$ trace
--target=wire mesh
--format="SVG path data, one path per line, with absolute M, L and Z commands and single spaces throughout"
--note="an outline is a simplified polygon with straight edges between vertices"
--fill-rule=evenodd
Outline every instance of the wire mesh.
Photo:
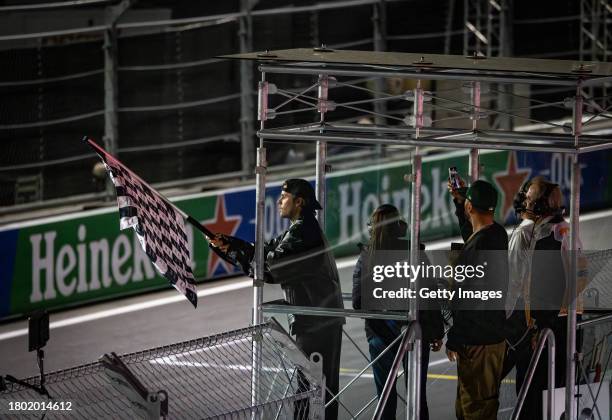
M 147 389 L 149 393 L 164 390 L 168 395 L 168 419 L 183 419 L 250 418 L 254 413 L 265 419 L 309 418 L 309 399 L 321 393 L 321 383 L 306 365 L 307 358 L 293 349 L 294 345 L 285 332 L 272 323 L 268 323 L 216 335 L 120 356 L 121 360 Z M 51 397 L 57 401 L 73 401 L 70 418 L 86 419 L 99 418 L 128 419 L 143 418 L 143 413 L 118 389 L 113 386 L 102 363 L 97 362 L 51 373 L 46 376 L 46 387 Z M 9 383 L 8 389 L 0 394 L 5 408 L 8 401 L 38 401 L 42 398 L 34 391 L 17 384 Z M 256 404 L 252 404 L 253 345 L 257 342 L 261 347 L 258 393 L 259 397 Z M 60 418 L 66 414 L 48 412 L 46 419 Z M 39 386 L 39 377 L 31 377 L 24 381 Z
M 606 320 L 581 327 L 581 332 L 578 336 L 579 341 L 580 357 L 577 361 L 576 371 L 577 383 L 582 385 L 577 393 L 577 410 L 581 415 L 590 414 L 596 419 L 609 417 L 609 385 L 612 378 L 612 348 L 611 344 L 612 328 L 612 320 Z M 582 320 L 587 319 L 591 315 L 585 315 Z
M 612 249 L 605 250 L 583 251 L 582 255 L 585 257 L 586 265 L 585 267 L 588 274 L 587 284 L 582 294 L 585 309 L 601 309 L 612 310 Z

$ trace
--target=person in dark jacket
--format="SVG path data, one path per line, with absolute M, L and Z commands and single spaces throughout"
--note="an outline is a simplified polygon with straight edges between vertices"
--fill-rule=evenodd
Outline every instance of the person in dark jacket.
M 333 254 L 315 216 L 315 211 L 321 209 L 311 185 L 308 181 L 301 179 L 289 179 L 283 184 L 281 195 L 278 201 L 279 212 L 281 217 L 290 219 L 291 224 L 285 232 L 265 244 L 265 264 L 264 279 L 265 283 L 280 284 L 284 292 L 287 303 L 291 305 L 330 308 L 343 308 L 343 304 L 338 273 Z M 328 390 L 335 395 L 338 391 L 340 358 L 343 318 L 297 315 L 289 315 L 290 331 L 295 337 L 297 345 L 308 357 L 316 351 L 323 356 L 323 370 Z M 254 251 L 254 245 L 234 237 L 218 235 L 210 241 L 211 245 L 223 258 L 251 274 Z M 338 414 L 338 405 L 336 401 L 325 409 L 325 419 L 336 419 Z M 330 393 L 326 392 L 326 402 L 331 399 Z M 297 412 L 305 407 L 296 407 Z
M 456 415 L 458 419 L 496 419 L 499 406 L 499 390 L 505 354 L 505 326 L 504 297 L 508 283 L 508 238 L 505 229 L 494 220 L 494 213 L 497 202 L 497 190 L 487 181 L 477 180 L 467 189 L 456 189 L 449 183 L 449 190 L 453 196 L 456 207 L 456 213 L 464 242 L 456 264 L 467 266 L 485 266 L 484 276 L 453 282 L 453 288 L 472 291 L 502 291 L 502 300 L 454 299 L 451 303 L 453 324 L 447 335 L 447 355 L 450 361 L 457 361 L 458 383 L 456 406 Z
M 374 211 L 370 219 L 370 236 L 369 245 L 361 247 L 361 251 L 353 275 L 352 303 L 354 309 L 362 309 L 362 276 L 372 267 L 373 254 L 378 251 L 409 251 L 409 241 L 399 239 L 406 235 L 407 224 L 401 219 L 397 208 L 389 204 L 383 204 Z M 435 304 L 429 303 L 426 308 L 419 311 L 419 319 L 422 327 L 421 386 L 420 419 L 425 420 L 429 418 L 426 393 L 426 384 L 430 350 L 439 351 L 442 345 L 442 339 L 444 335 L 444 327 L 440 307 L 434 308 Z M 376 358 L 400 335 L 402 326 L 407 324 L 401 321 L 370 319 L 365 319 L 365 328 L 371 360 Z M 380 398 L 395 356 L 399 349 L 399 340 L 372 366 L 377 393 Z M 396 419 L 397 393 L 392 391 L 383 412 L 383 419 Z M 406 369 L 406 359 L 404 359 L 404 369 Z

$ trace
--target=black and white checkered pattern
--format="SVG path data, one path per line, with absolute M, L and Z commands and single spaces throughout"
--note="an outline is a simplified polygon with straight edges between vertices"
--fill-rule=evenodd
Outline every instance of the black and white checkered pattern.
M 120 218 L 120 230 L 133 227 L 143 249 L 161 274 L 196 307 L 197 303 L 197 294 L 195 282 L 191 266 L 184 218 L 176 209 L 120 162 L 90 140 L 88 141 L 102 159 L 116 189 Z

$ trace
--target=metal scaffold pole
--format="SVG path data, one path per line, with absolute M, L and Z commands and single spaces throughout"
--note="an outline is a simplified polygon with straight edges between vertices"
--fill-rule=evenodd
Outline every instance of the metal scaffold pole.
M 480 117 L 481 93 L 481 87 L 480 82 L 472 82 L 471 91 L 471 102 L 473 106 L 472 113 L 472 130 L 475 131 L 478 129 L 478 121 Z M 470 179 L 472 183 L 479 179 L 479 152 L 478 148 L 473 148 L 470 150 L 469 169 Z
M 257 165 L 255 169 L 256 177 L 256 201 L 255 224 L 255 245 L 253 295 L 252 324 L 257 325 L 263 323 L 263 313 L 262 309 L 263 297 L 264 273 L 265 256 L 264 253 L 264 229 L 266 174 L 267 167 L 266 156 L 266 152 L 263 139 L 261 139 L 257 151 Z M 257 406 L 260 400 L 259 391 L 260 372 L 262 363 L 261 356 L 261 343 L 258 337 L 253 336 L 252 390 L 251 388 L 252 406 Z M 267 119 L 268 99 L 268 82 L 265 81 L 265 74 L 263 71 L 258 89 L 258 118 L 260 122 L 260 129 L 264 129 L 265 120 Z M 252 418 L 258 418 L 257 412 Z
M 252 88 L 253 84 L 252 63 L 245 61 L 240 61 L 240 81 L 241 91 L 240 102 L 241 106 L 240 117 L 241 161 L 241 168 L 245 177 L 251 173 L 253 167 L 254 147 L 253 101 Z M 241 16 L 239 20 L 239 28 L 240 52 L 244 53 L 252 51 L 252 18 L 251 14 L 252 4 L 252 0 L 241 0 Z
M 385 0 L 379 0 L 377 3 L 373 4 L 373 14 L 372 18 L 373 26 L 374 50 L 377 51 L 386 51 L 387 45 L 386 39 L 387 35 L 386 27 L 387 23 L 386 14 L 386 4 Z M 385 125 L 387 122 L 383 115 L 387 115 L 387 106 L 385 102 L 377 100 L 373 103 L 375 114 L 374 121 L 377 126 Z M 376 94 L 373 95 L 375 99 L 381 99 L 381 94 L 379 93 L 385 91 L 385 80 L 378 76 L 374 81 Z M 385 148 L 381 145 L 377 145 L 376 147 L 378 155 L 382 157 L 385 153 Z
M 117 35 L 116 26 L 118 21 L 125 11 L 127 11 L 131 5 L 131 0 L 124 0 L 116 6 L 110 6 L 105 9 L 105 23 L 103 51 L 104 51 L 104 90 L 105 94 L 104 99 L 104 134 L 103 138 L 105 149 L 111 154 L 116 155 L 117 151 L 119 134 L 118 129 L 118 118 L 117 114 L 118 104 L 118 83 L 117 79 L 118 57 Z M 106 194 L 108 199 L 114 196 L 115 190 L 111 181 L 107 178 L 106 187 Z
M 422 168 L 422 160 L 418 146 L 414 151 L 412 166 L 412 171 L 413 175 L 412 180 L 413 184 L 411 201 L 410 264 L 415 265 L 419 264 L 420 244 L 420 223 Z M 407 419 L 410 420 L 418 419 L 420 411 L 420 354 L 421 338 L 420 334 L 415 337 L 409 356 L 407 379 L 408 380 L 406 401 L 409 403 L 407 409 Z M 420 130 L 423 126 L 423 121 L 424 93 L 421 87 L 421 81 L 418 79 L 416 88 L 414 91 L 414 111 L 415 137 L 419 138 Z M 418 313 L 419 309 L 417 299 L 410 299 L 409 304 L 409 311 L 411 320 L 418 323 L 419 319 Z M 418 288 L 419 279 L 415 282 L 411 282 L 410 286 L 415 294 Z
M 573 154 L 572 159 L 571 190 L 570 195 L 570 240 L 571 244 L 570 257 L 570 271 L 568 288 L 567 292 L 568 300 L 567 327 L 567 346 L 565 396 L 565 419 L 574 419 L 576 414 L 576 401 L 574 393 L 574 388 L 576 381 L 576 331 L 577 285 L 577 251 L 579 239 L 580 184 L 580 168 L 578 154 Z M 573 118 L 574 147 L 578 147 L 582 129 L 583 101 L 580 82 L 578 83 L 574 105 Z
M 317 141 L 316 146 L 316 196 L 322 208 L 318 213 L 317 217 L 322 230 L 325 231 L 326 193 L 326 181 L 327 159 L 327 143 L 323 141 Z M 318 108 L 320 115 L 321 131 L 324 131 L 325 114 L 327 110 L 329 87 L 329 75 L 319 75 L 318 100 Z

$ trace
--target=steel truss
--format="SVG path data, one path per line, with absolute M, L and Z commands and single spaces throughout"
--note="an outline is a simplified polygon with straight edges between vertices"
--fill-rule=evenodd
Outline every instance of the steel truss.
M 581 154 L 612 148 L 612 137 L 582 134 L 593 121 L 611 118 L 605 107 L 590 115 L 585 108 L 585 102 L 596 102 L 602 99 L 587 96 L 585 88 L 604 84 L 612 79 L 612 65 L 606 63 L 504 58 L 483 59 L 460 56 L 410 54 L 352 51 L 334 51 L 323 48 L 274 51 L 227 56 L 223 58 L 253 60 L 259 62 L 260 73 L 258 118 L 260 122 L 257 176 L 256 251 L 256 267 L 264 267 L 263 247 L 265 172 L 265 144 L 285 141 L 317 143 L 317 191 L 321 200 L 324 191 L 326 155 L 323 151 L 328 143 L 340 143 L 414 148 L 412 167 L 411 261 L 415 261 L 420 227 L 421 146 L 430 146 L 470 149 L 470 173 L 472 182 L 479 177 L 478 149 L 517 150 L 558 152 L 572 156 L 570 227 L 571 249 L 577 249 L 580 195 L 580 171 L 579 158 Z M 545 134 L 521 131 L 481 130 L 477 121 L 489 114 L 504 114 L 514 119 L 535 120 L 514 113 L 512 109 L 489 109 L 481 106 L 481 86 L 488 83 L 574 87 L 575 96 L 550 103 L 529 100 L 528 110 L 546 106 L 565 107 L 571 114 L 571 124 L 564 125 L 535 121 L 550 126 L 554 132 Z M 341 78 L 346 76 L 357 77 L 399 77 L 417 80 L 416 88 L 398 97 L 382 92 L 373 92 L 370 100 L 345 103 L 335 103 L 329 89 L 342 84 Z M 471 98 L 466 102 L 445 98 L 442 92 L 427 92 L 421 88 L 420 80 L 456 80 L 465 82 Z M 568 310 L 566 377 L 568 385 L 576 383 L 576 302 L 573 298 Z M 331 122 L 329 114 L 339 107 L 381 117 L 394 124 L 361 125 Z M 432 108 L 450 108 L 458 114 L 457 120 L 471 120 L 471 129 L 460 126 L 448 128 L 435 128 L 435 120 L 428 121 L 423 110 L 428 101 Z M 411 350 L 408 374 L 407 399 L 410 403 L 409 418 L 418 418 L 418 353 Z M 284 127 L 266 128 L 266 124 L 282 112 L 312 112 L 320 115 L 317 123 Z M 314 83 L 301 92 L 292 92 L 279 88 L 268 80 L 270 74 L 289 74 L 299 77 L 311 77 Z M 403 118 L 393 115 L 378 115 L 372 104 L 394 100 L 409 101 L 413 110 Z M 263 270 L 256 270 L 254 291 L 253 320 L 259 320 L 263 311 L 288 310 L 263 306 Z M 565 413 L 576 413 L 576 407 L 572 386 L 566 386 Z M 576 252 L 570 265 L 571 277 L 569 287 L 570 296 L 576 296 Z M 329 315 L 331 311 L 314 308 L 291 308 L 291 312 L 312 315 Z M 346 310 L 335 310 L 334 315 L 371 317 L 376 315 Z M 274 108 L 270 106 L 270 98 L 276 94 L 282 96 L 284 101 Z M 416 305 L 411 301 L 410 320 L 418 322 Z M 303 108 L 287 110 L 283 107 L 292 102 L 302 104 Z M 412 348 L 420 346 L 417 333 Z
M 581 60 L 608 62 L 612 54 L 612 3 L 608 0 L 580 0 L 580 43 L 579 56 Z M 608 97 L 610 92 L 610 82 L 597 87 L 591 87 L 587 90 L 590 96 L 602 96 L 606 98 L 601 105 L 603 109 L 607 109 L 612 104 L 612 100 Z
M 512 30 L 513 26 L 512 13 L 513 8 L 512 0 L 464 0 L 464 6 L 463 51 L 465 56 L 508 57 L 512 56 Z M 513 92 L 512 85 L 500 85 L 495 87 L 495 91 L 490 94 L 491 107 L 502 109 L 507 109 L 512 107 Z M 510 119 L 507 115 L 497 114 L 491 121 L 492 126 L 496 128 L 510 129 Z

